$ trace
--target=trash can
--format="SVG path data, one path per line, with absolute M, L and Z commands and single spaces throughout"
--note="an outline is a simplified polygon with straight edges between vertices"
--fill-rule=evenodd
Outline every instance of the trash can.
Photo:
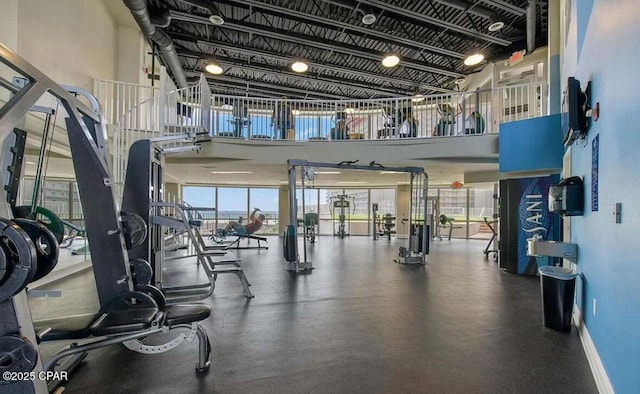
M 542 266 L 538 268 L 540 275 L 543 316 L 543 323 L 545 327 L 560 331 L 571 331 L 571 321 L 574 297 L 576 271 L 567 268 L 551 266 Z

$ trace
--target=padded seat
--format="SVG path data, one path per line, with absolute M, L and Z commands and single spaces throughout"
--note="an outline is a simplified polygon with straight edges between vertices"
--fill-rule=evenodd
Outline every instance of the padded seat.
M 94 336 L 104 336 L 121 334 L 148 329 L 156 317 L 158 312 L 158 308 L 138 308 L 126 310 L 118 310 L 105 313 L 91 325 L 91 334 Z
M 206 319 L 211 315 L 211 310 L 210 306 L 203 304 L 177 304 L 169 307 L 166 312 L 164 321 L 164 325 L 170 327 L 182 324 L 188 324 Z

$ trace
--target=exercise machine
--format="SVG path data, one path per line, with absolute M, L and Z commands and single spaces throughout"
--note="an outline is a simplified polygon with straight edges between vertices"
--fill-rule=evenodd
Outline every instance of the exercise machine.
M 314 180 L 315 174 L 314 168 L 333 168 L 347 170 L 378 171 L 382 170 L 410 174 L 409 191 L 410 198 L 408 223 L 410 231 L 410 235 L 408 239 L 408 245 L 400 247 L 398 257 L 395 261 L 401 264 L 426 264 L 429 249 L 428 238 L 429 229 L 425 219 L 427 210 L 428 176 L 422 167 L 386 167 L 374 162 L 367 165 L 357 165 L 358 160 L 336 163 L 310 162 L 306 160 L 288 159 L 289 223 L 286 227 L 283 240 L 284 258 L 286 262 L 286 271 L 305 271 L 313 269 L 312 261 L 308 261 L 306 242 L 303 242 L 303 255 L 301 260 L 298 251 L 298 235 L 297 231 L 298 207 L 296 196 L 297 186 L 296 187 L 297 170 L 300 169 L 301 178 L 303 218 L 305 207 L 305 180 Z
M 342 238 L 350 235 L 351 214 L 355 213 L 356 206 L 355 201 L 355 197 L 347 195 L 342 194 L 330 197 L 329 210 L 330 210 L 333 226 L 333 235 Z
M 392 229 L 396 226 L 395 225 L 396 217 L 389 213 L 383 214 L 385 215 L 378 214 L 379 205 L 376 203 L 372 203 L 372 217 L 373 221 L 372 225 L 373 231 L 373 239 L 376 240 L 381 236 L 387 236 L 390 241 L 392 236 L 398 232 Z
M 0 62 L 21 76 L 29 79 L 22 87 L 15 86 L 0 77 L 0 88 L 7 90 L 13 95 L 0 109 L 0 141 L 4 141 L 36 102 L 47 93 L 56 98 L 67 112 L 66 126 L 73 164 L 92 254 L 92 265 L 100 307 L 99 311 L 83 324 L 72 318 L 66 318 L 54 327 L 45 324 L 36 335 L 26 298 L 25 286 L 37 276 L 39 256 L 51 257 L 58 241 L 51 241 L 45 227 L 27 219 L 20 223 L 11 220 L 12 214 L 4 201 L 5 193 L 4 186 L 0 191 L 3 202 L 0 206 L 0 215 L 3 219 L 0 248 L 0 258 L 3 268 L 0 275 L 0 370 L 55 378 L 55 373 L 78 364 L 88 351 L 110 345 L 127 342 L 132 350 L 148 354 L 157 354 L 171 349 L 187 339 L 199 338 L 198 373 L 209 370 L 211 348 L 205 330 L 197 323 L 211 314 L 210 306 L 199 304 L 166 306 L 161 295 L 150 287 L 134 285 L 128 252 L 147 235 L 142 228 L 136 228 L 137 217 L 119 209 L 115 198 L 110 170 L 106 128 L 97 100 L 89 93 L 78 88 L 62 87 L 0 43 Z M 40 375 L 43 370 L 41 358 L 36 344 L 42 341 L 61 339 L 65 337 L 75 342 L 57 353 L 45 364 L 45 369 L 52 375 Z M 41 378 L 0 383 L 3 392 L 28 392 L 45 393 L 51 389 Z M 166 337 L 154 338 L 155 344 L 145 344 L 143 339 L 161 333 L 189 326 L 193 335 L 161 342 Z M 29 243 L 30 235 L 22 227 L 30 226 L 37 238 Z M 75 96 L 82 96 L 89 106 L 78 100 Z M 87 338 L 88 342 L 78 343 L 77 338 Z
M 494 213 L 493 220 L 489 221 L 487 217 L 482 218 L 487 226 L 488 226 L 492 233 L 492 235 L 487 245 L 483 251 L 485 258 L 488 258 L 489 254 L 493 253 L 493 258 L 497 260 L 499 250 L 498 247 L 498 242 L 496 242 L 497 232 L 496 228 L 499 221 L 498 219 L 498 215 Z

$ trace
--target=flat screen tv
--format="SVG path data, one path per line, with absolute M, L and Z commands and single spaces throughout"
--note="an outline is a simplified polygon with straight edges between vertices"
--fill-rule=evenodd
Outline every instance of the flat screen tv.
M 573 77 L 569 77 L 567 81 L 567 85 L 563 95 L 562 112 L 562 130 L 564 134 L 563 143 L 565 147 L 571 145 L 576 139 L 584 137 L 587 132 L 587 121 L 585 104 L 586 102 L 586 94 L 581 90 L 580 81 Z

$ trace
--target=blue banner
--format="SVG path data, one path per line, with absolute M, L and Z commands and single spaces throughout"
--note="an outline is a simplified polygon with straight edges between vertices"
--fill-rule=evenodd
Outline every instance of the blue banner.
M 537 275 L 537 267 L 542 266 L 551 265 L 550 257 L 546 256 L 527 256 L 527 240 L 537 235 L 544 240 L 558 240 L 559 232 L 559 217 L 549 211 L 548 200 L 549 189 L 551 185 L 556 184 L 559 180 L 559 176 L 526 178 L 520 179 L 520 188 L 521 192 L 518 207 L 518 265 L 517 272 L 522 274 Z

